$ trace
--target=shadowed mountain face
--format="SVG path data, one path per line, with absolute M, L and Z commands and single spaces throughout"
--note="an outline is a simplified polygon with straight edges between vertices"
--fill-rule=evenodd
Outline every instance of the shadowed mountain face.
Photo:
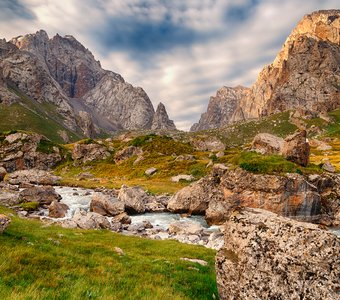
M 102 69 L 99 61 L 96 61 L 91 52 L 87 49 L 72 36 L 61 37 L 57 35 L 50 39 L 45 31 L 41 30 L 36 33 L 14 38 L 8 42 L 0 39 L 0 105 L 10 105 L 14 103 L 18 103 L 27 109 L 32 110 L 42 118 L 50 118 L 60 126 L 72 131 L 80 136 L 94 137 L 103 132 L 111 133 L 120 130 L 130 130 L 151 129 L 155 115 L 155 111 L 149 97 L 142 88 L 133 86 L 125 81 L 122 76 L 116 73 Z M 160 126 L 164 129 L 174 129 L 168 118 L 164 119 L 156 116 L 158 122 L 166 122 Z M 38 105 L 40 109 L 35 109 Z
M 194 131 L 225 126 L 236 121 L 254 119 L 288 110 L 300 110 L 307 114 L 318 115 L 340 107 L 340 10 L 331 10 L 327 11 L 319 11 L 305 16 L 298 24 L 287 39 L 278 55 L 272 64 L 263 68 L 257 80 L 251 88 L 221 88 L 215 97 L 211 97 L 206 114 L 202 114 L 200 121 L 192 126 L 191 130 Z

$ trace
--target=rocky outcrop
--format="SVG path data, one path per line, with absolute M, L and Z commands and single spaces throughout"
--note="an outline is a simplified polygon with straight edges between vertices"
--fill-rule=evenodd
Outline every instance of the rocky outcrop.
M 337 299 L 340 286 L 339 254 L 340 248 L 340 239 L 331 233 L 312 224 L 297 222 L 263 210 L 247 209 L 232 213 L 224 226 L 224 232 L 225 246 L 218 253 L 216 259 L 216 269 L 218 290 L 220 299 L 280 299 L 284 300 L 295 299 L 313 299 L 317 300 L 330 299 Z
M 133 146 L 129 146 L 121 150 L 116 153 L 114 159 L 116 164 L 119 164 L 132 157 L 135 156 L 141 157 L 142 153 L 143 155 L 143 150 L 140 148 Z
M 153 119 L 151 127 L 152 130 L 176 130 L 176 127 L 173 121 L 169 119 L 169 118 L 164 105 L 163 103 L 159 103 L 155 113 Z
M 121 202 L 114 198 L 100 193 L 94 193 L 90 205 L 90 211 L 93 212 L 97 213 L 104 216 L 115 216 L 120 214 L 124 212 L 125 208 L 125 206 L 123 202 Z
M 2 234 L 7 228 L 11 222 L 11 220 L 8 216 L 1 214 L 0 215 L 0 234 Z
M 339 183 L 340 178 L 339 174 L 317 175 L 307 178 L 298 174 L 274 175 L 256 174 L 248 172 L 240 168 L 234 170 L 230 170 L 216 166 L 210 175 L 184 188 L 171 197 L 168 206 L 168 210 L 181 213 L 204 214 L 208 224 L 223 224 L 232 210 L 236 207 L 241 206 L 266 209 L 281 215 L 300 220 L 328 224 L 337 224 L 338 221 L 336 216 L 340 209 L 338 202 L 340 195 L 340 191 L 337 187 Z
M 34 187 L 27 188 L 21 191 L 19 195 L 19 200 L 24 203 L 29 202 L 38 202 L 40 206 L 44 206 L 49 205 L 54 201 L 58 201 L 62 199 L 60 195 L 56 193 L 55 189 L 51 186 L 32 186 Z
M 76 143 L 72 151 L 72 159 L 76 161 L 80 161 L 83 163 L 89 162 L 97 160 L 102 160 L 107 158 L 111 155 L 107 148 L 103 145 L 98 144 L 94 143 L 87 144 L 83 143 Z
M 340 83 L 338 75 L 340 68 L 340 51 L 339 30 L 340 10 L 329 10 L 327 11 L 318 11 L 305 16 L 297 25 L 287 39 L 278 55 L 272 64 L 263 68 L 252 87 L 239 97 L 228 96 L 223 102 L 212 98 L 209 103 L 207 113 L 203 114 L 199 123 L 193 126 L 191 130 L 199 130 L 219 127 L 237 121 L 253 119 L 288 110 L 301 110 L 316 116 L 340 107 L 340 96 L 339 89 Z M 223 122 L 219 121 L 224 118 Z
M 61 153 L 59 147 L 55 146 L 44 136 L 37 134 L 32 134 L 17 132 L 6 136 L 4 140 L 0 142 L 0 153 L 1 165 L 10 173 L 19 170 L 23 170 L 36 168 L 43 170 L 47 170 L 58 164 L 63 158 Z
M 42 170 L 36 169 L 32 169 L 30 170 L 26 170 L 18 171 L 8 174 L 6 179 L 10 184 L 15 185 L 26 183 L 44 185 L 55 185 L 59 182 L 61 178 L 50 173 L 50 172 Z
M 307 135 L 306 131 L 301 131 L 287 137 L 284 141 L 282 149 L 282 153 L 283 155 L 286 159 L 296 163 L 303 166 L 307 166 L 309 159 L 310 149 L 309 144 L 306 139 L 306 135 Z
M 225 150 L 225 146 L 223 142 L 218 138 L 214 136 L 208 135 L 203 135 L 201 136 L 195 137 L 195 138 L 191 140 L 191 144 L 192 144 L 194 148 L 200 151 L 221 151 Z

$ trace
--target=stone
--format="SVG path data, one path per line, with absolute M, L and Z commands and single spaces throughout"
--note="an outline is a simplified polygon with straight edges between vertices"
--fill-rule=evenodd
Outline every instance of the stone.
M 134 146 L 130 146 L 118 151 L 115 155 L 115 163 L 118 164 L 119 164 L 130 158 L 134 156 L 136 156 L 140 157 L 143 153 L 142 149 L 139 148 Z
M 196 138 L 192 139 L 191 143 L 195 148 L 196 150 L 203 151 L 223 151 L 225 150 L 225 146 L 223 142 L 221 140 L 214 136 L 203 135 Z
M 7 190 L 9 189 L 0 188 L 0 205 L 2 205 L 10 207 L 16 205 L 20 203 L 19 198 L 19 193 L 15 191 Z
M 283 145 L 282 152 L 283 155 L 286 159 L 298 164 L 302 166 L 307 166 L 309 160 L 310 148 L 308 143 L 306 139 L 306 131 L 304 130 L 300 132 L 298 132 L 285 138 Z
M 175 161 L 194 161 L 195 159 L 194 155 L 186 154 L 182 155 L 180 155 L 175 158 Z
M 124 203 L 117 200 L 117 199 L 101 193 L 94 193 L 92 197 L 92 199 L 90 203 L 90 211 L 93 212 L 97 213 L 104 216 L 115 216 L 120 214 L 124 212 L 125 208 L 125 207 Z
M 7 216 L 3 214 L 0 214 L 0 234 L 2 234 L 7 228 L 11 222 L 11 219 Z
M 55 190 L 52 186 L 34 186 L 34 187 L 23 189 L 19 194 L 19 198 L 21 202 L 38 202 L 40 206 L 49 205 L 54 201 L 58 201 L 61 200 L 61 197 Z
M 180 258 L 180 260 L 187 261 L 194 263 L 196 263 L 202 266 L 206 266 L 209 264 L 206 261 L 199 259 L 183 258 Z
M 8 174 L 7 179 L 8 182 L 13 185 L 19 185 L 17 184 L 27 183 L 43 185 L 55 185 L 59 182 L 60 178 L 47 171 L 35 169 L 30 169 L 32 170 L 26 170 L 16 171 L 12 173 Z
M 105 146 L 98 144 L 84 144 L 76 143 L 72 151 L 72 159 L 77 161 L 78 160 L 82 162 L 83 163 L 90 162 L 98 160 L 103 160 L 109 157 L 110 153 Z
M 313 299 L 317 300 L 330 299 L 337 299 L 340 286 L 339 254 L 340 248 L 340 239 L 328 231 L 324 230 L 313 224 L 299 222 L 259 209 L 243 209 L 230 215 L 224 226 L 224 232 L 225 246 L 217 253 L 215 265 L 219 295 L 220 299 L 280 299 L 284 300 L 293 299 Z
M 76 225 L 76 227 L 83 229 L 111 229 L 111 225 L 107 218 L 101 215 L 94 212 L 87 212 L 83 210 L 78 209 L 74 214 L 71 220 L 65 221 L 67 222 L 62 223 L 62 226 L 67 227 Z
M 260 133 L 255 136 L 252 142 L 251 150 L 252 148 L 252 150 L 262 154 L 281 154 L 284 141 L 283 139 L 268 133 Z
M 49 217 L 54 218 L 63 218 L 65 217 L 67 212 L 69 208 L 66 204 L 58 202 L 59 201 L 54 200 L 49 206 Z
M 334 171 L 336 171 L 334 166 L 328 161 L 325 161 L 322 166 L 322 169 L 327 172 L 334 173 L 336 172 Z
M 118 247 L 114 247 L 114 251 L 120 256 L 124 256 L 125 255 L 124 251 L 120 248 Z
M 124 185 L 123 185 L 120 190 L 118 196 L 118 200 L 125 204 L 125 211 L 132 214 L 140 213 L 144 213 L 145 211 L 145 204 L 148 202 L 149 196 L 143 189 L 137 186 L 133 187 L 128 187 Z
M 178 182 L 182 180 L 187 181 L 193 181 L 195 179 L 193 175 L 179 174 L 179 175 L 171 177 L 171 181 L 174 182 Z
M 150 176 L 156 173 L 157 171 L 157 169 L 153 167 L 152 167 L 148 169 L 144 172 L 146 174 L 144 175 Z
M 186 235 L 200 235 L 203 231 L 203 227 L 200 225 L 199 224 L 188 221 L 175 221 L 169 225 L 169 233 L 175 235 L 181 235 L 179 234 Z
M 114 216 L 113 219 L 114 222 L 118 222 L 122 224 L 131 224 L 131 218 L 127 213 L 123 212 L 119 214 Z

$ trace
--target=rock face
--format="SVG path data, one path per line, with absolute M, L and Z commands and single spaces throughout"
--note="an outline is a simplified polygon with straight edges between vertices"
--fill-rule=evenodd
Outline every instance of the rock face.
M 10 41 L 0 40 L 0 102 L 7 105 L 17 102 L 21 103 L 22 99 L 14 94 L 13 89 L 28 96 L 31 106 L 35 113 L 45 118 L 49 117 L 67 129 L 89 137 L 93 137 L 102 131 L 111 132 L 122 130 L 151 129 L 154 119 L 155 126 L 164 129 L 173 128 L 174 124 L 168 119 L 164 105 L 156 115 L 152 104 L 148 96 L 142 88 L 133 86 L 125 81 L 120 74 L 105 70 L 101 67 L 100 62 L 95 60 L 94 55 L 72 36 L 68 35 L 62 37 L 58 34 L 50 39 L 45 31 L 41 30 L 33 34 L 29 34 L 11 39 Z
M 340 239 L 328 231 L 323 230 L 312 224 L 297 222 L 263 210 L 246 209 L 231 215 L 226 223 L 224 232 L 225 246 L 218 253 L 216 260 L 217 281 L 220 299 L 288 299 L 337 299 L 340 286 L 339 252 L 340 248 Z
M 5 168 L 7 172 L 13 172 L 19 170 L 23 170 L 35 168 L 43 170 L 47 170 L 53 167 L 60 162 L 63 158 L 58 147 L 49 146 L 48 151 L 44 151 L 43 147 L 51 142 L 44 136 L 37 134 L 29 134 L 18 132 L 6 136 L 4 140 L 0 142 L 0 153 L 1 165 Z
M 11 221 L 11 220 L 8 216 L 1 214 L 0 215 L 0 234 L 2 234 L 7 228 Z
M 159 103 L 155 115 L 154 115 L 151 127 L 152 130 L 176 130 L 176 127 L 173 121 L 169 119 L 168 115 L 166 111 L 165 107 L 163 103 Z
M 233 170 L 228 170 L 227 168 L 215 167 L 210 175 L 184 188 L 172 196 L 168 204 L 168 210 L 181 213 L 204 214 L 208 224 L 223 224 L 232 210 L 236 207 L 241 206 L 265 209 L 281 215 L 300 220 L 314 222 L 319 222 L 324 223 L 326 219 L 329 224 L 337 224 L 338 221 L 336 216 L 340 209 L 338 201 L 340 194 L 338 186 L 340 178 L 339 174 L 318 175 L 314 178 L 307 178 L 298 174 L 274 175 L 254 174 L 246 171 L 240 168 Z
M 338 75 L 340 68 L 340 42 L 339 38 L 340 22 L 340 10 L 329 10 L 327 11 L 318 11 L 305 16 L 297 25 L 285 42 L 281 50 L 272 64 L 263 68 L 254 84 L 249 90 L 245 90 L 240 96 L 236 97 L 238 88 L 231 89 L 231 93 L 225 93 L 225 96 L 218 96 L 222 93 L 218 91 L 216 98 L 210 100 L 207 113 L 203 114 L 198 124 L 193 126 L 191 130 L 199 130 L 220 127 L 236 121 L 253 119 L 288 110 L 295 110 L 299 109 L 317 115 L 340 107 L 339 79 Z
M 283 156 L 288 160 L 292 161 L 298 164 L 306 167 L 309 161 L 310 148 L 308 143 L 306 140 L 306 131 L 301 131 L 287 137 L 284 142 L 283 146 L 282 151 Z

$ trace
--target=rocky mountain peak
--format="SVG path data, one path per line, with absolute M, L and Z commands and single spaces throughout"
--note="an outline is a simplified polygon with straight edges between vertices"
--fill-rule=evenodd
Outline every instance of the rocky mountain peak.
M 252 87 L 243 91 L 229 90 L 224 87 L 218 91 L 216 97 L 211 97 L 209 103 L 207 112 L 202 115 L 198 124 L 194 124 L 191 130 L 199 130 L 220 127 L 238 121 L 254 119 L 289 110 L 301 110 L 312 115 L 322 114 L 340 107 L 340 79 L 338 75 L 340 71 L 340 10 L 316 11 L 303 17 L 289 36 L 272 64 L 264 67 Z
M 152 121 L 151 129 L 156 130 L 164 129 L 167 130 L 176 130 L 176 127 L 173 121 L 169 119 L 166 109 L 163 103 L 159 102 L 161 103 L 159 103 Z

